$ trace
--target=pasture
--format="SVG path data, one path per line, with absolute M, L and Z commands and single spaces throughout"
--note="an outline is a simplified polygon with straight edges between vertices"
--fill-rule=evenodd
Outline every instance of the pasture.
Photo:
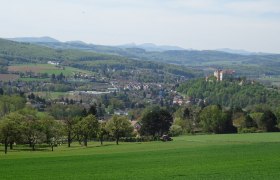
M 4 156 L 1 146 L 0 159 L 0 175 L 1 179 L 85 179 L 189 179 L 279 179 L 280 175 L 280 133 L 262 133 L 258 134 L 199 135 L 175 137 L 173 142 L 157 142 L 121 143 L 117 146 L 112 142 L 105 142 L 104 146 L 100 146 L 98 142 L 91 142 L 89 147 L 85 148 L 75 144 L 69 149 L 64 145 L 55 148 L 54 152 L 50 152 L 50 148 L 42 148 L 34 152 L 29 151 L 28 147 L 20 150 L 21 147 L 17 147 Z

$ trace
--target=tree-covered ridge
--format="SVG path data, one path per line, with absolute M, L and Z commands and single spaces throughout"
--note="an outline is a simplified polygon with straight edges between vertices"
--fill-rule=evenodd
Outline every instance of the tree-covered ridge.
M 260 104 L 278 105 L 280 102 L 280 95 L 278 91 L 273 89 L 268 89 L 264 86 L 262 84 L 251 81 L 242 80 L 238 79 L 230 81 L 230 80 L 220 82 L 216 81 L 205 81 L 205 79 L 199 79 L 195 80 L 190 80 L 185 83 L 180 85 L 177 90 L 182 93 L 186 95 L 191 99 L 195 99 L 197 98 L 205 100 L 207 104 L 218 104 L 223 106 L 232 107 L 240 107 L 244 108 L 251 105 Z
M 40 46 L 28 43 L 20 43 L 2 39 L 0 39 L 0 53 L 1 57 L 6 58 L 10 57 L 11 59 L 15 61 L 20 59 L 24 60 L 24 59 L 28 62 L 35 62 L 39 63 L 39 62 L 43 63 L 48 61 L 49 60 L 54 60 L 58 61 L 67 60 L 71 61 L 88 59 L 93 60 L 114 59 L 116 59 L 120 56 L 107 55 L 99 53 L 89 52 L 82 51 L 69 49 L 67 50 L 54 49 L 42 46 Z
M 27 43 L 22 43 L 10 41 L 8 40 L 0 39 L 0 71 L 5 72 L 5 67 L 11 64 L 36 63 L 46 63 L 49 61 L 55 61 L 60 62 L 61 65 L 76 67 L 82 69 L 84 69 L 96 71 L 96 70 L 107 71 L 108 69 L 121 70 L 145 69 L 154 70 L 159 69 L 161 73 L 174 75 L 179 76 L 192 77 L 200 72 L 195 71 L 187 67 L 183 67 L 175 65 L 168 65 L 163 63 L 146 61 L 140 61 L 133 59 L 129 57 L 125 57 L 121 55 L 115 55 L 107 53 L 99 53 L 91 51 L 84 51 L 76 49 L 54 49 L 49 47 Z
M 143 49 L 135 47 L 118 47 L 76 43 L 48 42 L 40 42 L 34 44 L 38 44 L 57 49 L 77 49 L 87 51 L 93 51 L 93 52 L 110 54 L 123 56 L 129 58 L 159 62 L 163 62 L 171 64 L 190 66 L 201 68 L 206 70 L 210 67 L 214 68 L 235 69 L 237 73 L 247 76 L 259 77 L 261 75 L 279 75 L 280 73 L 279 69 L 280 63 L 280 54 L 253 54 L 247 55 L 235 54 L 224 52 L 212 50 L 178 50 L 156 51 L 147 51 Z

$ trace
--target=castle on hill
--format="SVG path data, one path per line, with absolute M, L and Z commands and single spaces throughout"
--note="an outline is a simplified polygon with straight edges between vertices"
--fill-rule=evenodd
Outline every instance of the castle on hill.
M 232 77 L 234 75 L 235 71 L 233 70 L 223 70 L 219 69 L 215 71 L 214 72 L 214 77 L 215 77 L 217 81 L 222 81 L 227 78 L 230 77 Z M 207 76 L 206 79 L 207 82 L 211 76 Z

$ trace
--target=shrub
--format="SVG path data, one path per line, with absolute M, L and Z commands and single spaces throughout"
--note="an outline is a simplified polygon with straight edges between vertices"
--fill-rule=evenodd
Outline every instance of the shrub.
M 183 132 L 183 130 L 181 126 L 177 125 L 172 125 L 170 128 L 169 133 L 170 131 L 171 136 L 178 136 L 182 134 Z

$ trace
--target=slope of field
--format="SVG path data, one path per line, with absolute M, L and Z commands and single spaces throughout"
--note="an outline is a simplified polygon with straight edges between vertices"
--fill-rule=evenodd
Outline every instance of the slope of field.
M 19 77 L 19 75 L 11 74 L 0 74 L 0 81 L 8 82 L 9 81 L 14 81 L 18 79 Z
M 0 155 L 0 173 L 1 179 L 278 179 L 280 176 L 280 133 L 266 133 L 262 134 L 246 134 L 224 135 L 208 135 L 186 136 L 179 137 L 170 142 L 122 143 L 118 146 L 107 142 L 102 148 L 96 141 L 87 148 L 79 147 L 76 143 L 73 147 L 69 148 L 63 145 L 57 148 L 52 152 L 48 149 L 32 152 L 27 148 L 23 151 L 14 150 L 6 155 L 2 151 Z
M 18 64 L 20 65 L 16 65 L 8 66 L 8 71 L 11 72 L 21 72 L 26 73 L 24 72 L 42 73 L 55 74 L 57 75 L 61 73 L 62 73 L 66 76 L 69 76 L 80 73 L 87 74 L 92 74 L 92 72 L 75 68 L 69 67 L 58 67 L 54 65 L 48 64 Z

